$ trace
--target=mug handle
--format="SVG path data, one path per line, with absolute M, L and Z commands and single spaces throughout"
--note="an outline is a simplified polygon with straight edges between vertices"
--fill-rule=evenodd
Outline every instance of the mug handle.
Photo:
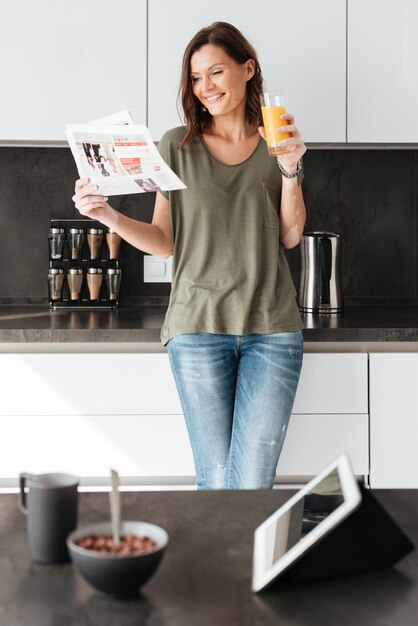
M 25 492 L 26 480 L 32 477 L 32 475 L 27 473 L 19 473 L 19 482 L 20 488 L 18 502 L 19 509 L 26 515 L 28 514 L 28 510 L 26 504 L 26 494 Z

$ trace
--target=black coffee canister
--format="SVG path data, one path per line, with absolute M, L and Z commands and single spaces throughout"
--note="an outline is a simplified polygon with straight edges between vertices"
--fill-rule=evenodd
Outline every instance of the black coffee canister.
M 29 546 L 33 561 L 40 563 L 55 563 L 69 561 L 69 555 L 66 544 L 67 536 L 76 528 L 77 522 L 78 496 L 78 477 L 70 474 L 55 473 L 35 475 L 22 473 L 20 477 L 19 509 L 27 516 L 27 526 Z

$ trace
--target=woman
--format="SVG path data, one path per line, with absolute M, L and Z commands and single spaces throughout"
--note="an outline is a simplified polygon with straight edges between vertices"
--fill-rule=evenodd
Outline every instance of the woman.
M 217 22 L 197 32 L 184 53 L 180 93 L 186 125 L 169 131 L 161 139 L 159 149 L 165 160 L 188 187 L 184 190 L 157 193 L 152 223 L 146 225 L 115 212 L 86 180 L 77 182 L 74 200 L 79 211 L 112 228 L 130 243 L 145 252 L 160 256 L 173 255 L 173 275 L 171 296 L 162 332 L 185 416 L 195 463 L 197 488 L 201 489 L 222 488 L 271 488 L 290 417 L 299 378 L 303 352 L 302 325 L 295 299 L 295 291 L 283 249 L 299 244 L 306 218 L 301 186 L 301 157 L 307 151 L 291 114 L 282 116 L 289 123 L 282 129 L 293 135 L 282 143 L 289 152 L 275 159 L 269 156 L 264 140 L 259 96 L 262 91 L 262 77 L 255 50 L 236 28 L 227 23 Z

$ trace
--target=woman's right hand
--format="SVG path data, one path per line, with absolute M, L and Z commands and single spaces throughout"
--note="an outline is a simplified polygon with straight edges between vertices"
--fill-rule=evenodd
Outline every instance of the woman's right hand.
M 75 184 L 75 193 L 72 199 L 75 202 L 75 206 L 82 215 L 99 221 L 106 226 L 113 228 L 117 220 L 117 213 L 107 202 L 107 197 L 100 195 L 93 195 L 99 189 L 95 183 L 91 183 L 89 178 L 77 180 Z

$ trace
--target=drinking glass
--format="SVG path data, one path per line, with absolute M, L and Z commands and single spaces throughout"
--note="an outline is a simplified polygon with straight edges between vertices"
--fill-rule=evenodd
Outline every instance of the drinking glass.
M 288 120 L 279 117 L 286 112 L 284 100 L 284 91 L 269 91 L 260 95 L 263 120 L 267 143 L 268 151 L 271 156 L 277 156 L 288 153 L 289 150 L 278 147 L 278 143 L 292 136 L 291 132 L 280 132 L 280 127 L 288 125 Z

